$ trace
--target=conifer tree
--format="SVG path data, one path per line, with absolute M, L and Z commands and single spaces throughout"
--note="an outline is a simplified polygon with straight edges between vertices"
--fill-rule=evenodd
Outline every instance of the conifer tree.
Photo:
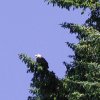
M 73 23 L 69 23 L 65 22 L 61 24 L 62 27 L 66 29 L 66 28 L 69 29 L 71 34 L 76 34 L 76 38 L 80 41 L 77 44 L 73 43 L 66 42 L 69 47 L 73 50 L 74 54 L 75 55 L 70 55 L 69 57 L 73 58 L 73 62 L 69 63 L 65 62 L 66 61 L 63 62 L 66 67 L 66 74 L 64 78 L 60 79 L 57 77 L 53 71 L 49 71 L 48 69 L 43 70 L 43 66 L 40 65 L 35 61 L 31 58 L 24 54 L 20 54 L 19 57 L 27 66 L 28 70 L 26 71 L 29 72 L 33 74 L 33 77 L 31 81 L 30 88 L 30 92 L 32 95 L 28 97 L 28 100 L 100 100 L 100 23 L 100 1 L 98 0 L 46 0 L 44 0 L 49 2 L 47 3 L 51 3 L 55 6 L 56 5 L 62 8 L 68 9 L 69 11 L 72 6 L 74 10 L 75 9 L 81 8 L 83 9 L 82 14 L 84 14 L 85 9 L 89 8 L 91 13 L 90 18 L 87 19 L 85 24 L 83 25 L 78 25 Z
M 92 28 L 94 27 L 78 26 L 80 25 L 70 24 L 72 23 L 68 24 L 64 23 L 62 26 L 62 27 L 69 28 L 71 33 L 76 33 L 77 35 L 77 37 L 76 37 L 79 41 L 79 43 L 78 44 L 74 44 L 67 42 L 67 45 L 74 51 L 74 55 L 69 56 L 72 57 L 73 57 L 74 61 L 70 64 L 65 63 L 66 68 L 70 68 L 71 69 L 67 70 L 66 76 L 64 80 L 65 81 L 64 84 L 66 88 L 66 95 L 68 99 L 69 100 L 99 100 L 100 98 L 100 32 L 94 29 Z

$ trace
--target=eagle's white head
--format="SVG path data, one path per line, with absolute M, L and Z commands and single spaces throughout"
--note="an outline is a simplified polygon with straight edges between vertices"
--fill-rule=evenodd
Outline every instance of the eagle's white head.
M 38 58 L 42 58 L 42 55 L 40 54 L 36 54 L 35 57 Z

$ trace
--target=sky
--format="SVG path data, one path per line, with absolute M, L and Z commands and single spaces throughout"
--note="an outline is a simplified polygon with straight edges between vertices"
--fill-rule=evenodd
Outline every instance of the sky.
M 76 43 L 77 41 L 74 36 L 70 35 L 68 30 L 61 28 L 60 24 L 66 21 L 67 22 L 73 22 L 78 24 L 82 24 L 88 16 L 87 12 L 86 14 L 81 16 L 80 11 L 81 10 L 77 10 L 68 12 L 67 10 L 59 8 L 60 7 L 54 7 L 51 5 L 47 5 L 47 3 L 42 0 L 1 0 L 0 3 L 0 54 L 1 58 L 0 65 L 1 63 L 0 76 L 0 100 L 26 100 L 29 95 L 29 86 L 32 75 L 26 73 L 27 69 L 24 63 L 23 64 L 19 58 L 18 59 L 18 54 L 22 53 L 26 54 L 34 59 L 34 55 L 38 53 L 42 54 L 43 57 L 48 61 L 49 65 L 49 71 L 53 70 L 59 78 L 60 78 L 64 77 L 65 73 L 65 67 L 62 62 L 65 61 L 69 62 L 72 60 L 68 58 L 68 55 L 73 54 L 72 50 L 67 47 L 65 42 L 67 41 Z

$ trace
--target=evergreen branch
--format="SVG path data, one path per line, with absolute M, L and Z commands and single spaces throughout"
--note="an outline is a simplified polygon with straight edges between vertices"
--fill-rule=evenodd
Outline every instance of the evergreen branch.
M 77 34 L 78 34 L 77 38 L 80 40 L 83 39 L 89 39 L 87 38 L 92 36 L 92 40 L 94 36 L 98 37 L 99 36 L 100 38 L 100 32 L 96 30 L 92 27 L 90 27 L 82 25 L 82 26 L 76 24 L 70 23 L 65 23 L 67 22 L 63 23 L 60 25 L 64 28 L 66 28 L 70 29 L 70 33 L 74 34 L 72 33 Z
M 19 57 L 22 61 L 23 62 L 26 64 L 28 69 L 27 68 L 27 72 L 32 72 L 33 73 L 34 72 L 34 68 L 36 64 L 35 60 L 34 62 L 33 59 L 30 57 L 29 57 L 26 55 L 22 53 L 17 55 L 19 56 Z
M 34 61 L 33 62 L 32 58 L 27 56 L 28 55 L 23 54 L 19 54 L 19 58 L 27 65 L 28 71 L 28 72 L 32 72 L 33 73 L 33 77 L 31 81 L 30 88 L 30 93 L 34 94 L 33 95 L 32 97 L 30 96 L 29 95 L 28 100 L 34 99 L 32 100 L 39 98 L 42 100 L 46 99 L 47 98 L 52 98 L 52 99 L 59 94 L 60 94 L 60 90 L 62 90 L 63 85 L 61 80 L 57 77 L 53 71 L 49 71 L 48 69 L 42 69 L 43 66 L 42 66 Z
M 71 7 L 73 7 L 73 9 L 77 8 L 81 8 L 85 9 L 86 8 L 95 9 L 96 7 L 100 7 L 100 3 L 99 0 L 94 0 L 96 1 L 92 0 L 91 1 L 89 0 L 44 0 L 48 2 L 49 3 L 47 4 L 52 3 L 54 7 L 56 5 L 62 8 L 67 8 L 65 9 L 70 10 Z

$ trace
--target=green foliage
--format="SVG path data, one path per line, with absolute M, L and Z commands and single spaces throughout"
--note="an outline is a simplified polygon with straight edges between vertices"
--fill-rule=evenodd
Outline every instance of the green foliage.
M 30 95 L 28 98 L 28 100 L 49 100 L 53 99 L 51 100 L 56 100 L 56 98 L 62 99 L 62 97 L 60 97 L 60 92 L 59 88 L 64 89 L 62 88 L 63 86 L 62 81 L 56 77 L 54 72 L 52 71 L 47 70 L 49 69 L 45 69 L 44 71 L 43 66 L 40 65 L 31 58 L 24 54 L 19 54 L 19 58 L 26 64 L 28 69 L 27 72 L 33 73 L 33 77 L 31 81 L 30 88 L 30 93 L 32 94 L 32 98 Z
M 100 0 L 44 0 L 48 2 L 48 4 L 52 3 L 54 7 L 56 5 L 62 8 L 64 8 L 68 10 L 70 10 L 72 7 L 73 9 L 82 8 L 83 9 L 81 13 L 82 14 L 84 14 L 85 9 L 89 8 L 91 12 L 90 13 L 90 19 L 89 17 L 86 21 L 86 25 L 90 26 L 94 26 L 92 27 L 100 31 Z
M 90 18 L 89 17 L 86 21 L 86 24 L 87 26 L 91 26 L 97 30 L 100 31 L 100 6 L 97 7 L 93 10 L 91 11 Z
M 44 0 L 49 2 L 47 3 L 51 3 L 55 6 L 56 5 L 62 8 L 67 8 L 65 9 L 70 10 L 72 6 L 74 8 L 72 9 L 82 8 L 84 13 L 86 8 L 89 8 L 90 10 L 90 18 L 88 18 L 84 24 L 85 25 L 79 25 L 72 23 L 67 23 L 65 22 L 60 25 L 65 29 L 69 29 L 71 34 L 76 34 L 76 38 L 77 38 L 79 42 L 77 44 L 73 43 L 66 42 L 67 45 L 73 50 L 74 54 L 75 55 L 69 55 L 69 57 L 73 58 L 73 62 L 72 62 L 68 64 L 68 63 L 64 61 L 63 63 L 66 67 L 66 74 L 64 78 L 60 79 L 57 77 L 53 71 L 49 71 L 48 69 L 43 69 L 43 67 L 31 58 L 24 54 L 19 54 L 19 58 L 25 63 L 28 69 L 27 72 L 33 74 L 33 77 L 31 81 L 30 88 L 30 92 L 32 95 L 28 97 L 28 100 L 100 100 L 100 0 L 46 0 Z
M 66 63 L 66 67 L 68 68 L 68 67 L 72 69 L 68 70 L 70 71 L 66 73 L 67 75 L 64 82 L 66 89 L 68 93 L 68 100 L 85 100 L 83 99 L 90 100 L 99 100 L 100 98 L 100 65 L 100 32 L 96 30 L 92 27 L 85 26 L 83 25 L 81 26 L 70 23 L 64 23 L 63 22 L 62 27 L 70 29 L 70 33 L 75 34 L 76 34 L 76 38 L 80 41 L 79 42 L 78 44 L 74 44 L 67 42 L 68 46 L 73 49 L 75 55 L 71 56 L 74 60 L 71 65 Z
M 71 7 L 75 8 L 73 9 L 80 8 L 86 8 L 95 9 L 97 6 L 100 7 L 100 3 L 99 0 L 46 0 L 44 1 L 48 1 L 48 5 L 50 3 L 52 3 L 54 7 L 56 5 L 62 8 L 66 8 L 66 9 L 70 10 Z

